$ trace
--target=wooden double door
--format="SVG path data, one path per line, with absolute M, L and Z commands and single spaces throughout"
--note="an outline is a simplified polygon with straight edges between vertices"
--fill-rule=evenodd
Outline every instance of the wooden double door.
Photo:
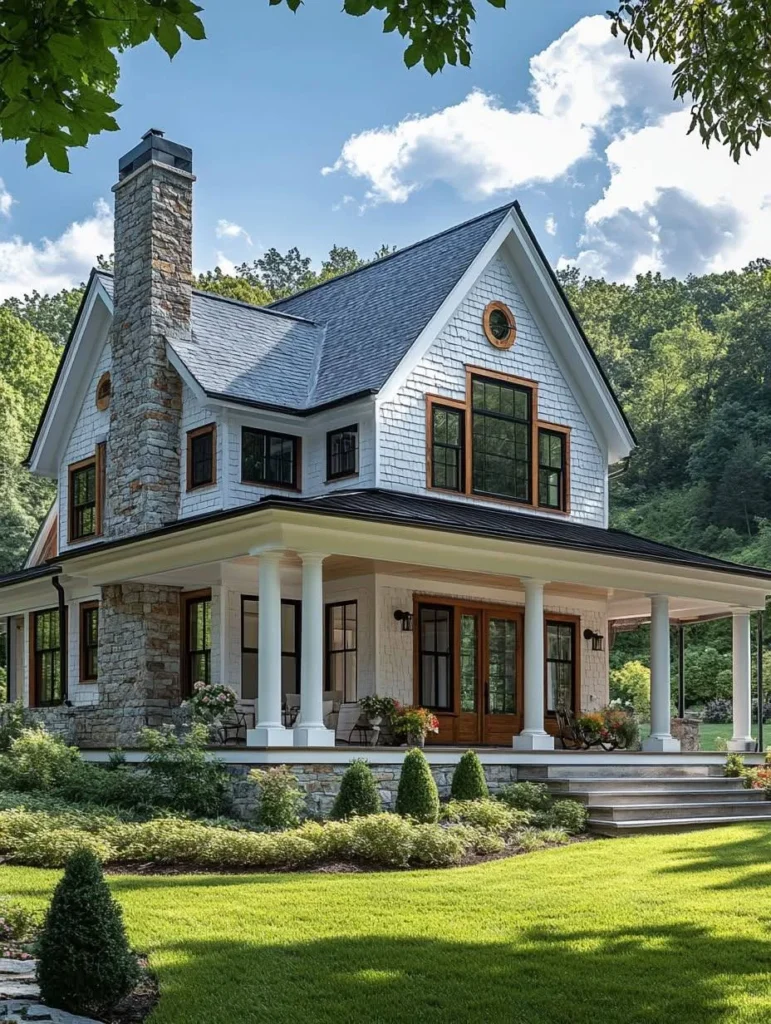
M 452 604 L 419 601 L 414 615 L 416 702 L 434 708 L 439 722 L 439 733 L 429 737 L 430 742 L 509 745 L 513 736 L 522 729 L 523 689 L 523 611 L 516 608 L 456 603 Z

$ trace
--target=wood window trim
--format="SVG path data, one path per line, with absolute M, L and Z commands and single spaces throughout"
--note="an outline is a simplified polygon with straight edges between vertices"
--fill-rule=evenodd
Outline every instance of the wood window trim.
M 564 508 L 557 509 L 537 504 L 539 510 L 561 516 L 569 516 L 571 508 L 571 477 L 570 473 L 571 455 L 571 427 L 539 419 L 537 425 L 539 433 L 542 429 L 550 432 L 564 434 L 564 439 L 563 500 Z M 539 444 L 536 461 L 540 464 L 540 442 Z M 537 502 L 539 495 L 539 489 L 535 495 Z
M 97 410 L 101 412 L 105 411 L 109 408 L 111 400 L 111 376 L 110 371 L 105 371 L 100 377 L 95 392 L 95 403 Z
M 79 606 L 79 683 L 92 683 L 98 681 L 98 675 L 90 676 L 86 674 L 87 657 L 86 656 L 87 651 L 86 632 L 86 617 L 85 613 L 99 610 L 99 601 L 92 601 L 82 602 Z
M 74 463 L 68 465 L 67 516 L 67 524 L 68 544 L 73 545 L 88 543 L 101 536 L 103 531 L 103 520 L 105 464 L 105 443 L 97 444 L 93 455 Z M 87 468 L 94 465 L 95 482 L 94 532 L 81 537 L 75 537 L 73 533 L 74 515 L 74 499 L 73 477 L 75 473 Z
M 186 453 L 186 492 L 197 491 L 217 485 L 217 427 L 215 421 L 187 432 Z M 198 484 L 192 483 L 193 457 L 193 441 L 197 438 L 208 434 L 212 437 L 212 480 Z
M 488 303 L 483 311 L 482 324 L 484 333 L 487 340 L 496 350 L 505 351 L 513 347 L 517 336 L 517 329 L 516 318 L 507 304 L 496 300 Z M 504 340 L 496 337 L 491 328 L 491 316 L 496 311 L 503 313 L 510 326 L 510 333 Z
M 466 494 L 465 438 L 466 428 L 466 405 L 465 401 L 447 398 L 432 394 L 426 394 L 426 436 L 427 440 L 426 461 L 426 485 L 427 489 L 453 495 Z M 458 467 L 461 479 L 461 488 L 457 490 L 433 486 L 433 411 L 435 406 L 445 407 L 456 410 L 463 414 L 464 444 L 462 450 L 462 464 Z
M 190 603 L 207 599 L 212 602 L 212 591 L 210 587 L 193 591 L 181 591 L 180 596 L 180 687 L 181 693 L 184 698 L 188 697 L 192 691 L 193 680 L 189 678 L 190 674 L 189 667 L 189 624 L 188 607 Z
M 42 707 L 59 706 L 54 702 L 46 702 L 42 704 L 39 701 L 39 681 L 37 677 L 36 648 L 37 615 L 47 613 L 54 613 L 59 616 L 59 606 L 53 606 L 29 612 L 28 660 L 29 678 L 29 707 Z M 65 617 L 64 636 L 61 635 L 61 625 L 60 623 L 59 653 L 64 645 L 66 652 L 66 644 L 69 621 L 69 607 L 65 606 Z M 64 680 L 61 680 L 62 688 L 64 693 Z
M 339 480 L 358 476 L 360 471 L 359 463 L 360 451 L 360 445 L 359 422 L 342 427 L 335 428 L 326 432 L 326 469 L 325 482 L 335 482 Z M 355 460 L 355 469 L 335 474 L 330 472 L 331 462 L 331 440 L 334 434 L 341 434 L 347 432 L 355 433 L 356 437 Z
M 241 451 L 240 456 L 241 462 L 240 483 L 246 486 L 289 491 L 294 493 L 302 491 L 302 476 L 303 440 L 300 435 L 284 434 L 279 431 L 267 430 L 262 428 L 242 426 L 241 431 Z M 272 483 L 248 480 L 244 478 L 243 469 L 243 443 L 244 435 L 248 432 L 269 435 L 291 440 L 295 443 L 295 484 L 286 484 Z
M 556 720 L 556 713 L 548 711 L 548 638 L 547 625 L 551 622 L 568 623 L 573 625 L 574 629 L 573 652 L 573 679 L 572 683 L 573 699 L 573 712 L 577 714 L 580 710 L 580 695 L 582 668 L 581 655 L 581 616 L 544 611 L 544 713 L 546 718 Z

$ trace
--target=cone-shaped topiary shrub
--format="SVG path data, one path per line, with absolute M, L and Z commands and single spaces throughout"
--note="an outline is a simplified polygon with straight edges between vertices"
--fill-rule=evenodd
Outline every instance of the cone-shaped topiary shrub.
M 418 748 L 413 748 L 406 753 L 399 781 L 396 803 L 396 812 L 404 817 L 410 817 L 420 822 L 437 822 L 439 813 L 439 798 L 436 784 L 423 751 Z
M 347 769 L 343 775 L 339 792 L 334 803 L 331 815 L 333 819 L 341 820 L 356 816 L 363 816 L 381 813 L 382 804 L 375 779 L 368 763 L 363 760 L 355 760 Z
M 477 754 L 473 750 L 469 750 L 464 753 L 454 771 L 451 786 L 451 797 L 456 800 L 472 800 L 488 798 L 489 794 L 483 767 Z
M 133 990 L 138 980 L 138 964 L 128 945 L 120 907 L 113 898 L 103 876 L 100 863 L 91 851 L 79 850 L 69 858 L 62 878 L 56 888 L 44 924 L 39 943 L 38 979 L 43 1000 L 49 1005 L 77 1015 L 102 1016 Z

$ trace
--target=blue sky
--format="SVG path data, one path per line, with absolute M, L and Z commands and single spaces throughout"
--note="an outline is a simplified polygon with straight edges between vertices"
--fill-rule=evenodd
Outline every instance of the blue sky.
M 679 275 L 742 265 L 755 256 L 767 255 L 771 233 L 771 151 L 734 168 L 724 150 L 705 151 L 694 137 L 686 139 L 687 113 L 670 99 L 668 70 L 628 59 L 600 17 L 607 4 L 565 0 L 534 4 L 511 0 L 505 12 L 479 2 L 472 69 L 449 68 L 432 78 L 420 68 L 404 69 L 401 38 L 382 34 L 379 14 L 349 18 L 326 0 L 311 0 L 296 14 L 261 0 L 223 0 L 204 11 L 208 40 L 186 43 L 172 63 L 153 42 L 122 58 L 120 133 L 105 134 L 72 156 L 72 173 L 64 177 L 43 166 L 26 170 L 21 146 L 0 145 L 0 296 L 29 289 L 52 290 L 82 279 L 96 252 L 109 251 L 111 192 L 119 159 L 151 125 L 193 148 L 195 174 L 195 263 L 198 270 L 254 258 L 267 246 L 298 246 L 318 263 L 333 243 L 350 245 L 366 256 L 382 243 L 402 245 L 518 197 L 553 263 L 578 262 L 585 271 L 625 280 L 647 268 Z

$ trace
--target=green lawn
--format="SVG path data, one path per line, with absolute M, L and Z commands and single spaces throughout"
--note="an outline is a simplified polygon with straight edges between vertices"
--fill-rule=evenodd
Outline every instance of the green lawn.
M 727 742 L 732 736 L 732 723 L 723 724 L 703 723 L 700 726 L 700 749 L 704 751 L 714 751 L 718 749 L 717 739 L 721 738 Z M 765 722 L 764 727 L 764 747 L 771 746 L 771 723 Z M 650 733 L 650 726 L 646 723 L 642 723 L 640 727 L 640 733 L 642 740 Z M 757 725 L 753 723 L 752 730 L 753 737 L 757 738 Z
M 771 829 L 758 825 L 671 836 L 596 841 L 466 868 L 430 872 L 224 876 L 113 877 L 111 883 L 124 908 L 131 939 L 138 950 L 149 953 L 163 992 L 151 1024 L 378 1024 L 384 1022 L 431 1024 L 579 1024 L 601 1020 L 607 1024 L 693 1024 L 765 1022 L 771 1019 Z M 0 889 L 41 908 L 60 873 L 26 868 L 1 867 Z

